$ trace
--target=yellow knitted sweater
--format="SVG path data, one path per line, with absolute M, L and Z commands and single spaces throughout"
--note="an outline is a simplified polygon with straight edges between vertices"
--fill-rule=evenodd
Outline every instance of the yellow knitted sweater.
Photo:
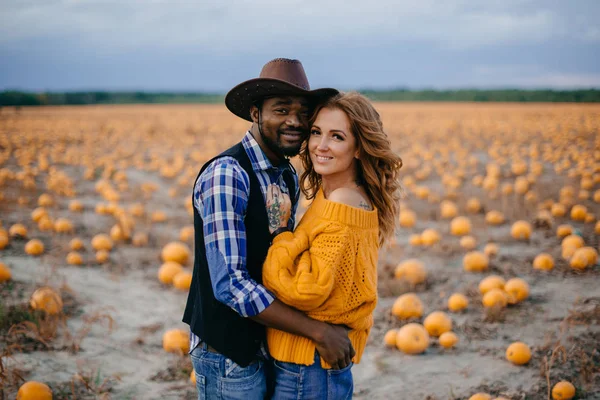
M 263 267 L 263 283 L 278 299 L 291 306 L 306 313 L 311 318 L 329 323 L 346 325 L 350 328 L 349 337 L 356 352 L 353 362 L 359 363 L 373 322 L 373 312 L 377 301 L 377 297 L 378 223 L 377 210 L 369 211 L 327 200 L 320 190 L 294 232 L 284 232 L 275 237 Z M 267 328 L 267 341 L 270 354 L 278 361 L 309 365 L 314 363 L 315 344 L 309 339 L 272 328 Z M 331 368 L 322 360 L 323 368 Z

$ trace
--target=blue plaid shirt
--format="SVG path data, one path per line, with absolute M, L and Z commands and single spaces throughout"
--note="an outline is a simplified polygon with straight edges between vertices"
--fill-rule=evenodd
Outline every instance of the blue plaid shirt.
M 259 314 L 271 304 L 275 298 L 266 288 L 251 278 L 246 267 L 246 230 L 244 222 L 250 190 L 249 176 L 234 158 L 227 156 L 213 161 L 198 178 L 194 190 L 194 205 L 202 219 L 206 254 L 212 286 L 216 299 L 231 308 L 243 317 L 250 317 Z M 258 179 L 265 202 L 268 184 L 277 184 L 285 192 L 290 194 L 283 178 L 284 169 L 273 166 L 249 131 L 241 141 Z M 201 342 L 201 339 L 190 331 L 190 352 Z M 295 215 L 298 202 L 295 200 L 288 225 L 292 230 L 295 225 Z M 298 176 L 293 173 L 296 191 L 294 195 L 297 200 L 299 195 Z

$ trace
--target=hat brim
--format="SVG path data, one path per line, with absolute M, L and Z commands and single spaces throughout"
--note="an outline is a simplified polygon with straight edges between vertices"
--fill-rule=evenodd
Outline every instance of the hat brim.
M 244 82 L 236 86 L 229 91 L 225 98 L 226 107 L 234 114 L 248 121 L 252 122 L 250 111 L 253 104 L 258 100 L 269 97 L 278 96 L 303 96 L 308 98 L 315 103 L 338 94 L 338 90 L 331 88 L 323 88 L 312 90 L 306 90 L 300 87 L 293 85 L 281 80 L 269 78 L 256 78 Z

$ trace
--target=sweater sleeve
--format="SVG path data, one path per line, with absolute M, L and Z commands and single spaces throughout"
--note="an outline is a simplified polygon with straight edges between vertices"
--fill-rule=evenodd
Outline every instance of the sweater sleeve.
M 350 251 L 351 243 L 351 237 L 346 227 L 337 224 L 331 225 L 322 232 L 318 232 L 310 244 L 308 235 L 304 230 L 300 229 L 295 232 L 286 232 L 277 236 L 269 250 L 263 269 L 263 283 L 278 299 L 295 308 L 306 312 L 316 309 L 325 302 L 333 290 L 336 269 L 342 267 L 343 257 Z

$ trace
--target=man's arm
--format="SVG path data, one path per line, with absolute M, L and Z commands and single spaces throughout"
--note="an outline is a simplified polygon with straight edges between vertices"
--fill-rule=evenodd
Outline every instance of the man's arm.
M 353 347 L 348 337 L 348 329 L 339 325 L 334 325 L 311 319 L 303 313 L 290 307 L 278 300 L 276 300 L 262 312 L 251 319 L 266 326 L 311 339 L 315 344 L 320 356 L 335 369 L 341 369 L 350 364 L 351 361 L 355 354 Z
M 354 354 L 346 329 L 310 319 L 304 314 L 278 301 L 264 286 L 259 284 L 250 277 L 246 267 L 246 231 L 244 220 L 249 192 L 249 180 L 246 173 L 233 158 L 223 158 L 212 163 L 198 179 L 194 195 L 194 204 L 203 220 L 206 252 L 213 291 L 217 300 L 225 304 L 244 317 L 248 317 L 264 325 L 309 338 L 314 341 L 321 356 L 332 366 L 342 368 L 349 363 Z

